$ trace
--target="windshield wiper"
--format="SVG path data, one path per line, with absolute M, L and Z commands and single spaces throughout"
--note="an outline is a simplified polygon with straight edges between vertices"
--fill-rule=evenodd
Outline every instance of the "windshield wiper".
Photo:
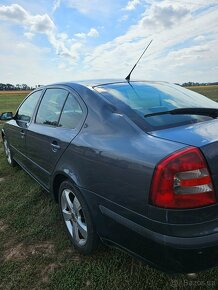
M 145 114 L 144 117 L 149 117 L 161 115 L 167 114 L 178 115 L 182 114 L 195 115 L 200 115 L 209 116 L 215 119 L 216 118 L 218 117 L 218 109 L 212 108 L 177 108 L 179 109 L 168 110 L 170 111 L 156 112 L 148 114 Z

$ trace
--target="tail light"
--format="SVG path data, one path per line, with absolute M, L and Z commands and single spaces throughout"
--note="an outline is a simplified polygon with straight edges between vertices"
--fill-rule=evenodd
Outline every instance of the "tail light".
M 200 150 L 194 147 L 189 147 L 176 152 L 160 162 L 157 166 L 155 170 L 152 182 L 150 194 L 150 202 L 155 206 L 167 208 L 193 208 L 200 207 L 216 203 L 216 199 L 211 177 L 208 168 L 207 164 Z

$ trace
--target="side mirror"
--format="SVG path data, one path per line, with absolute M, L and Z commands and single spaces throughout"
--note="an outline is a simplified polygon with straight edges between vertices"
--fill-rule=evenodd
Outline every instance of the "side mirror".
M 13 119 L 13 113 L 11 112 L 5 112 L 0 115 L 0 120 L 5 121 L 7 121 Z

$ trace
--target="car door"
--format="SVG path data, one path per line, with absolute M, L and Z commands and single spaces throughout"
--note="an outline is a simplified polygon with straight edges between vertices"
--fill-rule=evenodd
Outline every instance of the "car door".
M 28 156 L 30 160 L 29 168 L 33 176 L 37 179 L 47 188 L 49 187 L 49 180 L 56 164 L 63 153 L 71 141 L 78 133 L 81 127 L 85 117 L 85 115 L 76 96 L 71 93 L 66 89 L 62 88 L 47 88 L 44 94 L 40 104 L 35 118 L 35 122 L 31 123 L 30 128 L 26 137 Z
M 42 90 L 38 90 L 27 96 L 27 97 L 19 107 L 13 119 L 14 120 L 11 120 L 6 128 L 6 132 L 9 143 L 12 150 L 14 159 L 19 163 L 24 166 L 26 166 L 27 157 L 26 156 L 26 133 L 28 130 L 30 124 L 38 101 L 42 92 Z

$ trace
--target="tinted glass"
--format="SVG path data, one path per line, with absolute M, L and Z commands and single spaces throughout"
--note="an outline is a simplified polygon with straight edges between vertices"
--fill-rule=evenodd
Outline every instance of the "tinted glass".
M 16 117 L 16 120 L 23 121 L 28 122 L 26 123 L 30 122 L 31 119 L 33 115 L 34 111 L 35 108 L 40 96 L 42 91 L 41 90 L 33 93 L 25 100 L 18 110 Z
M 37 114 L 36 119 L 36 123 L 49 125 L 56 126 L 58 125 L 58 122 L 60 115 L 62 109 L 65 101 L 68 94 L 68 91 L 61 89 L 47 89 L 40 104 Z
M 215 102 L 199 94 L 176 85 L 172 85 L 167 83 L 153 83 L 131 82 L 132 83 L 106 85 L 95 88 L 119 108 L 124 108 L 124 107 L 133 109 L 137 114 L 143 118 L 147 114 L 166 111 L 178 108 L 197 107 L 218 108 L 218 104 Z M 189 123 L 194 123 L 210 119 L 210 117 L 193 115 L 174 115 L 166 114 L 168 115 L 163 115 L 146 118 L 145 122 L 146 122 L 153 127 L 158 128 L 162 128 Z
M 61 127 L 68 128 L 76 128 L 76 127 L 79 123 L 81 121 L 82 115 L 82 110 L 78 102 L 73 95 L 70 94 L 68 97 L 63 109 L 59 123 L 60 128 Z

